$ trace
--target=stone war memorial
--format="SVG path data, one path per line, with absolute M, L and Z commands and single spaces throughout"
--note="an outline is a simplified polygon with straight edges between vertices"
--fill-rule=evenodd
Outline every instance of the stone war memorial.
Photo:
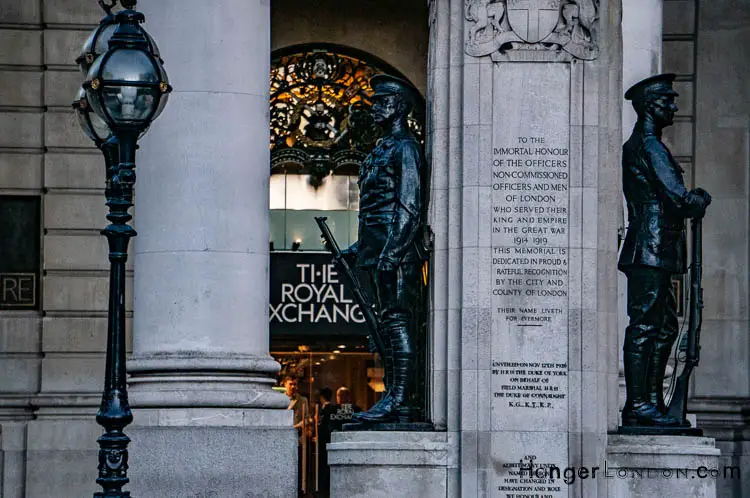
M 634 469 L 660 472 L 697 464 L 715 465 L 718 453 L 710 439 L 670 436 L 617 435 L 617 294 L 618 208 L 621 204 L 620 125 L 619 25 L 607 22 L 620 14 L 615 5 L 584 1 L 466 2 L 465 8 L 437 14 L 432 26 L 431 123 L 432 166 L 430 220 L 435 236 L 432 310 L 432 421 L 447 432 L 347 432 L 335 434 L 330 448 L 334 495 L 341 496 L 615 496 L 715 496 L 715 488 L 704 482 L 633 481 L 622 485 L 612 474 Z M 638 422 L 653 425 L 668 419 L 662 414 L 658 421 L 639 416 Z M 464 39 L 455 39 L 455 22 L 463 26 Z M 368 482 L 374 490 L 359 491 Z M 673 223 L 684 227 L 684 216 Z M 639 434 L 660 434 L 646 429 Z
M 750 366 L 748 258 L 750 251 L 750 103 L 747 92 L 750 9 L 729 0 L 315 0 L 68 0 L 0 0 L 0 66 L 0 326 L 0 497 L 359 498 L 539 498 L 748 497 Z

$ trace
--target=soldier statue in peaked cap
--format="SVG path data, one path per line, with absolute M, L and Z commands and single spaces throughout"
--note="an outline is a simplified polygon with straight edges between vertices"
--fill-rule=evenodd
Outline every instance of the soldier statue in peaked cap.
M 660 74 L 637 83 L 626 92 L 625 98 L 631 101 L 639 117 L 632 134 L 623 147 L 623 189 L 627 203 L 629 223 L 618 266 L 628 278 L 627 303 L 629 321 L 623 346 L 627 397 L 622 413 L 622 426 L 677 426 L 682 422 L 667 414 L 663 396 L 663 383 L 670 352 L 678 334 L 676 302 L 671 283 L 671 275 L 686 273 L 686 219 L 703 216 L 712 198 L 701 187 L 688 191 L 684 185 L 682 169 L 661 140 L 662 130 L 672 124 L 677 107 L 674 100 L 677 95 L 672 86 L 675 74 Z
M 358 240 L 343 252 L 370 281 L 378 314 L 379 332 L 383 350 L 378 351 L 384 364 L 386 390 L 381 400 L 367 411 L 354 414 L 353 420 L 364 423 L 395 422 L 403 410 L 413 374 L 412 370 L 415 359 L 414 341 L 416 312 L 419 308 L 422 283 L 422 267 L 427 255 L 425 244 L 428 169 L 421 145 L 408 126 L 407 117 L 419 97 L 416 90 L 407 82 L 395 77 L 381 74 L 371 77 L 370 82 L 373 89 L 371 114 L 374 120 L 383 130 L 383 137 L 362 163 L 358 183 L 360 191 Z

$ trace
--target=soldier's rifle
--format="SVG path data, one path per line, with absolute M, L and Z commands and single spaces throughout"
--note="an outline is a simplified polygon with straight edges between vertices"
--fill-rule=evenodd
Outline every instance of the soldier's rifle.
M 370 330 L 371 336 L 381 356 L 385 353 L 386 350 L 379 332 L 379 322 L 373 304 L 369 303 L 364 293 L 361 283 L 347 261 L 329 228 L 326 221 L 327 217 L 314 217 L 315 220 L 321 230 L 321 234 L 334 258 L 334 260 L 339 266 L 350 282 L 353 294 L 358 304 L 366 322 Z
M 703 290 L 701 286 L 702 276 L 702 218 L 692 218 L 691 223 L 691 239 L 692 243 L 690 277 L 689 320 L 687 341 L 686 360 L 683 370 L 677 379 L 673 396 L 669 404 L 668 414 L 679 420 L 685 425 L 690 425 L 687 421 L 687 403 L 690 377 L 694 369 L 698 365 L 700 356 L 700 334 L 702 321 L 703 299 Z

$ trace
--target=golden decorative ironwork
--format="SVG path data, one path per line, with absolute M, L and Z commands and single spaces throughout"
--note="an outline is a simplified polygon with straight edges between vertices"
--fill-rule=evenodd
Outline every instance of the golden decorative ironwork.
M 375 145 L 382 132 L 369 115 L 370 97 L 373 92 L 368 80 L 375 74 L 396 72 L 385 64 L 365 60 L 338 47 L 307 46 L 272 58 L 270 78 L 270 130 L 271 166 L 294 164 L 317 176 L 325 175 L 343 165 L 358 164 Z M 413 110 L 410 126 L 418 137 L 423 141 L 422 108 Z

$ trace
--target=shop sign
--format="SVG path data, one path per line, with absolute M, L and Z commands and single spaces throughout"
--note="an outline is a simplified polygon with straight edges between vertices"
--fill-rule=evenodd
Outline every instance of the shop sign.
M 36 304 L 36 274 L 32 273 L 10 273 L 0 272 L 0 309 L 17 309 L 34 308 Z
M 363 315 L 350 290 L 345 276 L 341 274 L 328 253 L 290 252 L 273 252 L 270 256 L 270 286 L 269 317 L 271 334 L 352 335 L 366 335 L 367 331 Z

